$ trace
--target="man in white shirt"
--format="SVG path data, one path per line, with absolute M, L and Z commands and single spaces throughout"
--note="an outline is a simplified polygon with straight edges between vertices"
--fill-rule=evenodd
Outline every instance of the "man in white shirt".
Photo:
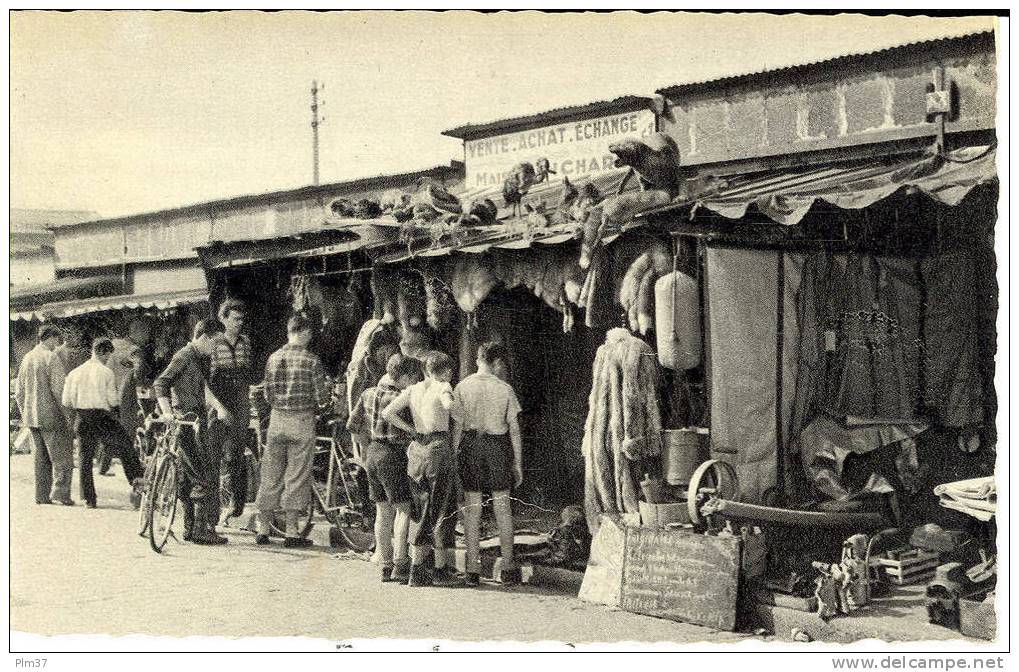
M 91 359 L 69 373 L 63 386 L 62 404 L 75 412 L 74 430 L 79 441 L 79 457 L 81 497 L 89 508 L 96 508 L 97 501 L 92 472 L 92 464 L 97 446 L 102 443 L 112 455 L 119 457 L 127 480 L 137 490 L 141 482 L 143 471 L 130 439 L 118 421 L 116 411 L 120 399 L 113 371 L 106 365 L 115 349 L 109 338 L 99 338 L 93 343 Z M 137 495 L 132 492 L 132 503 L 137 504 Z

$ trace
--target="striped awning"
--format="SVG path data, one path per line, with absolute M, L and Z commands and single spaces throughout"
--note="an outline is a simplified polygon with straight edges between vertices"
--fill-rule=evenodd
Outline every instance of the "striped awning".
M 996 152 L 994 146 L 970 146 L 957 149 L 940 156 L 927 153 L 902 157 L 888 157 L 849 164 L 833 165 L 726 178 L 730 182 L 721 189 L 641 213 L 638 219 L 660 214 L 687 211 L 692 215 L 702 208 L 730 219 L 741 219 L 752 206 L 771 220 L 784 225 L 796 225 L 818 200 L 842 209 L 862 209 L 903 190 L 919 192 L 938 202 L 951 206 L 958 205 L 974 187 L 997 179 Z
M 64 318 L 93 313 L 126 309 L 147 309 L 164 310 L 184 305 L 208 302 L 208 291 L 203 289 L 193 290 L 174 291 L 146 294 L 133 294 L 85 299 L 52 303 L 40 307 L 37 312 L 48 318 Z

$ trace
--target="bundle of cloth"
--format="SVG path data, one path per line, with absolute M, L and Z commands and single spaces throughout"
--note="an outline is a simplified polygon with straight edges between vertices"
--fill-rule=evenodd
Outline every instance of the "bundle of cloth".
M 585 513 L 592 536 L 597 533 L 600 516 L 627 513 L 638 513 L 638 483 L 632 463 L 639 463 L 660 457 L 662 422 L 658 403 L 659 371 L 656 355 L 649 345 L 625 329 L 617 328 L 608 331 L 605 343 L 599 347 L 594 361 L 592 388 L 589 398 L 582 448 L 585 464 Z
M 934 494 L 938 496 L 940 505 L 946 508 L 957 510 L 967 514 L 981 521 L 988 522 L 996 513 L 996 484 L 993 476 L 970 479 L 943 484 L 935 487 Z

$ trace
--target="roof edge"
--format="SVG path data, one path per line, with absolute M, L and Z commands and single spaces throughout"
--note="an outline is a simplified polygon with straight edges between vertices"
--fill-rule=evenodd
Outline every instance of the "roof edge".
M 650 96 L 626 95 L 610 100 L 558 108 L 538 113 L 478 124 L 467 124 L 443 131 L 441 135 L 466 141 L 488 137 L 542 126 L 552 122 L 588 115 L 593 116 L 611 110 L 629 110 L 652 109 L 654 98 Z
M 118 224 L 136 220 L 154 217 L 177 215 L 198 210 L 226 206 L 238 206 L 288 196 L 311 196 L 331 192 L 337 189 L 345 189 L 351 191 L 376 188 L 393 182 L 431 176 L 454 177 L 463 176 L 465 166 L 461 160 L 453 159 L 448 163 L 410 172 L 380 175 L 318 185 L 309 185 L 290 189 L 244 195 L 195 203 L 176 207 L 71 224 L 46 226 L 47 230 L 58 231 L 99 224 Z
M 843 67 L 874 61 L 880 62 L 884 59 L 900 54 L 927 49 L 940 45 L 963 46 L 971 44 L 978 45 L 989 40 L 993 47 L 995 30 L 982 30 L 959 35 L 916 41 L 865 52 L 846 54 L 816 61 L 733 75 L 723 76 L 711 79 L 672 85 L 656 89 L 654 93 L 667 97 L 673 97 L 679 94 L 687 94 L 725 87 L 747 85 L 757 80 L 761 80 L 780 75 L 796 75 L 823 69 L 828 70 L 837 65 Z

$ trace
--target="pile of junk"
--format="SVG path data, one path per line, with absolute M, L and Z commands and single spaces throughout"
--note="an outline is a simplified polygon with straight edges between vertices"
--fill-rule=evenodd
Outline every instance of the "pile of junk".
M 739 614 L 740 628 L 766 631 L 780 622 L 799 624 L 776 635 L 802 640 L 823 639 L 833 622 L 906 610 L 913 621 L 939 625 L 967 636 L 991 640 L 995 635 L 996 534 L 993 430 L 983 422 L 984 404 L 978 385 L 943 368 L 940 380 L 957 377 L 944 386 L 946 402 L 922 422 L 911 415 L 917 395 L 937 396 L 902 381 L 935 380 L 936 358 L 929 354 L 909 362 L 900 345 L 909 335 L 901 312 L 895 330 L 882 330 L 882 324 L 855 331 L 851 318 L 818 327 L 816 343 L 806 331 L 791 356 L 801 358 L 791 422 L 784 425 L 793 437 L 777 454 L 772 442 L 770 466 L 747 465 L 738 454 L 716 450 L 714 430 L 726 422 L 710 413 L 718 409 L 692 384 L 704 376 L 705 329 L 701 323 L 703 296 L 695 273 L 667 258 L 657 266 L 677 268 L 653 277 L 653 313 L 610 331 L 597 355 L 583 449 L 587 467 L 585 512 L 602 572 L 616 560 L 601 551 L 599 532 L 608 517 L 619 523 L 604 538 L 618 536 L 616 529 L 637 527 L 742 539 Z M 628 566 L 643 549 L 623 552 L 617 588 L 626 609 Z M 657 596 L 659 607 L 641 607 L 645 613 L 667 617 L 667 597 Z M 928 345 L 934 343 L 933 315 L 922 322 Z M 713 379 L 713 395 L 737 383 Z M 871 338 L 885 338 L 881 347 L 858 347 Z M 875 312 L 893 313 L 887 306 L 873 302 Z M 669 577 L 662 575 L 660 592 L 667 594 Z M 838 315 L 854 315 L 848 306 L 838 305 Z M 687 393 L 674 400 L 678 380 Z M 775 406 L 758 402 L 775 419 Z

